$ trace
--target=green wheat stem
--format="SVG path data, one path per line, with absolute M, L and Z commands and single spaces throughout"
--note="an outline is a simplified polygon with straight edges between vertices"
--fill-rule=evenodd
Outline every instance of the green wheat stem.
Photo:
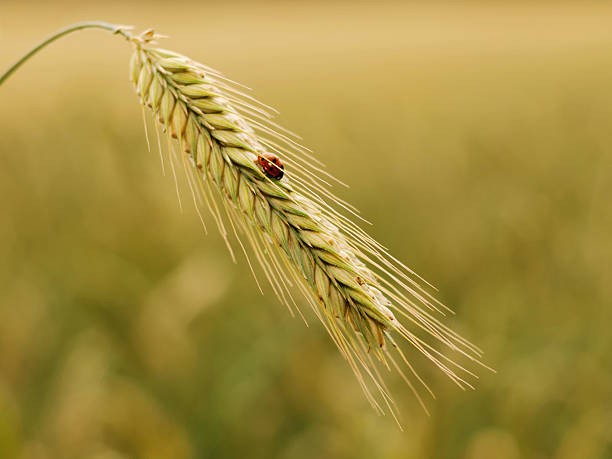
M 89 28 L 94 28 L 101 29 L 124 36 L 124 37 L 129 40 L 133 37 L 126 31 L 126 27 L 110 23 L 98 21 L 89 21 L 74 24 L 61 29 L 37 45 L 33 48 L 8 69 L 5 73 L 0 76 L 0 85 L 4 84 L 4 81 L 33 56 L 48 45 L 60 38 L 73 32 Z

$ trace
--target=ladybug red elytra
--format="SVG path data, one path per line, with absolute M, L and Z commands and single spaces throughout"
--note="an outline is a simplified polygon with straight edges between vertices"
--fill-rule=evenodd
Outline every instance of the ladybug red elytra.
M 279 180 L 283 177 L 284 173 L 284 167 L 279 157 L 273 154 L 269 153 L 258 154 L 257 163 L 261 166 L 264 172 L 267 177 L 272 179 Z

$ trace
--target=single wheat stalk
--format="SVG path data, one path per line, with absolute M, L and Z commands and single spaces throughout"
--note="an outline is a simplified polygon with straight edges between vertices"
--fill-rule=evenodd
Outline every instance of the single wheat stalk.
M 134 37 L 126 27 L 103 23 L 83 23 L 61 31 L 31 51 L 0 78 L 0 84 L 29 57 L 47 44 L 66 33 L 88 27 L 102 28 L 123 36 L 134 46 L 130 67 L 130 76 L 143 107 L 147 107 L 155 117 L 158 145 L 162 154 L 161 137 L 165 137 L 171 170 L 176 180 L 177 167 L 184 172 L 197 210 L 206 229 L 200 209 L 207 208 L 232 253 L 230 235 L 237 239 L 254 274 L 251 258 L 256 260 L 275 295 L 293 311 L 297 306 L 292 294 L 297 288 L 301 292 L 350 366 L 370 403 L 380 413 L 386 407 L 395 417 L 396 409 L 377 365 L 397 369 L 425 409 L 414 379 L 430 392 L 393 338 L 400 335 L 462 388 L 472 387 L 459 373 L 474 375 L 436 349 L 423 338 L 426 334 L 467 358 L 480 364 L 481 351 L 440 322 L 434 315 L 443 307 L 423 286 L 424 281 L 392 256 L 338 208 L 356 216 L 355 209 L 330 193 L 327 180 L 331 178 L 294 135 L 274 123 L 269 108 L 243 92 L 240 86 L 213 69 L 172 51 L 154 47 L 160 36 L 149 30 Z M 397 319 L 396 314 L 412 325 L 409 329 Z

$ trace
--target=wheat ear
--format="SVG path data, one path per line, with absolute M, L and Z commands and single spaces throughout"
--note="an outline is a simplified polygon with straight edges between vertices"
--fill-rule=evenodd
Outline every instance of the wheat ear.
M 345 214 L 356 214 L 355 209 L 329 192 L 327 180 L 331 178 L 295 136 L 274 123 L 269 108 L 245 93 L 241 87 L 217 71 L 177 53 L 153 46 L 159 37 L 151 29 L 133 37 L 125 27 L 102 23 L 89 23 L 123 36 L 133 44 L 134 50 L 130 65 L 130 75 L 142 105 L 151 110 L 167 140 L 170 165 L 175 176 L 177 167 L 184 171 L 198 214 L 203 206 L 207 208 L 231 250 L 230 234 L 237 239 L 250 265 L 249 253 L 256 260 L 275 294 L 292 311 L 297 305 L 291 293 L 297 289 L 302 293 L 350 366 L 372 406 L 381 413 L 387 408 L 395 416 L 396 411 L 376 361 L 388 369 L 396 368 L 423 405 L 422 398 L 412 381 L 417 380 L 430 392 L 394 339 L 394 335 L 404 338 L 461 388 L 472 387 L 459 373 L 473 374 L 436 349 L 424 339 L 427 334 L 467 358 L 480 364 L 481 350 L 441 323 L 435 316 L 443 306 L 426 290 L 422 279 L 394 258 Z M 30 56 L 32 52 L 0 78 L 0 84 Z M 288 166 L 285 172 L 270 159 L 278 156 Z M 396 318 L 397 313 L 412 325 L 412 331 Z M 410 370 L 408 376 L 398 360 Z M 240 237 L 250 245 L 248 252 Z

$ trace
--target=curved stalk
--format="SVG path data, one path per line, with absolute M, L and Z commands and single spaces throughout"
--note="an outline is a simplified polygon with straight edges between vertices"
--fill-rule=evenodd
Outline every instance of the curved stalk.
M 63 36 L 79 30 L 90 28 L 96 28 L 105 30 L 124 36 L 127 40 L 131 40 L 132 36 L 127 30 L 129 27 L 108 23 L 106 22 L 93 21 L 89 22 L 83 22 L 74 24 L 60 30 L 47 38 L 32 49 L 22 57 L 5 72 L 0 77 L 0 85 L 23 64 L 39 51 L 51 43 Z

